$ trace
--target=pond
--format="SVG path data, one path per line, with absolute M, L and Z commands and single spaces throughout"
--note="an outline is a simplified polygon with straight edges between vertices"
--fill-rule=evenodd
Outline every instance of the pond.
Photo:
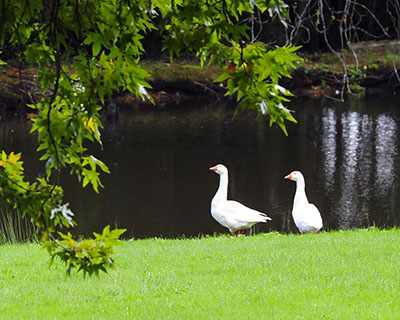
M 400 179 L 399 151 L 400 109 L 394 98 L 367 97 L 350 99 L 342 104 L 329 99 L 317 99 L 295 98 L 289 107 L 295 111 L 299 124 L 288 124 L 288 137 L 276 126 L 269 127 L 269 119 L 250 113 L 242 113 L 232 120 L 233 109 L 223 105 L 182 106 L 178 109 L 145 111 L 121 110 L 118 119 L 105 119 L 103 134 L 104 151 L 94 153 L 109 165 L 112 175 L 101 175 L 105 187 L 98 195 L 90 188 L 81 189 L 75 177 L 63 173 L 61 182 L 65 190 L 65 199 L 75 213 L 78 226 L 74 229 L 75 234 L 90 235 L 92 231 L 100 231 L 107 223 L 128 229 L 126 236 L 138 238 L 194 236 L 228 232 L 210 216 L 210 202 L 218 187 L 220 177 L 208 169 L 219 162 L 229 168 L 229 197 L 267 214 L 273 219 L 267 224 L 258 224 L 255 232 L 297 232 L 291 218 L 291 211 L 296 184 L 282 178 L 293 170 L 302 170 L 306 180 L 306 190 L 309 200 L 317 205 L 323 217 L 325 230 L 355 228 L 368 226 L 391 227 L 400 225 Z M 10 112 L 0 126 L 0 146 L 7 151 L 23 152 L 27 176 L 31 178 L 44 171 L 35 151 L 36 137 L 27 134 L 31 126 L 24 116 Z

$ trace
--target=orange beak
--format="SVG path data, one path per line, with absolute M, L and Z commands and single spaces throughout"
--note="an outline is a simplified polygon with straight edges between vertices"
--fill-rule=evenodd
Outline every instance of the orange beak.
M 211 167 L 209 170 L 213 171 L 217 171 L 218 167 L 217 169 L 217 166 L 213 166 L 215 167 Z
M 285 179 L 291 179 L 292 177 L 291 173 L 289 174 L 288 175 L 283 178 Z

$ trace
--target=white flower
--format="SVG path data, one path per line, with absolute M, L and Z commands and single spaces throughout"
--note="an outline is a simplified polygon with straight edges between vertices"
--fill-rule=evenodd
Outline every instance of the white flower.
M 291 114 L 290 110 L 285 107 L 284 107 L 282 103 L 279 103 L 277 106 L 277 108 L 283 110 L 285 113 L 290 114 Z
M 273 87 L 278 91 L 279 91 L 283 93 L 287 93 L 288 91 L 287 89 L 277 84 Z
M 77 90 L 83 92 L 85 91 L 85 87 L 77 82 L 75 84 L 74 82 L 72 86 Z
M 70 203 L 67 203 L 61 206 L 60 204 L 57 208 L 51 210 L 51 212 L 50 219 L 54 219 L 54 218 L 57 213 L 61 213 L 63 216 L 68 222 L 72 228 L 74 226 L 72 218 L 74 215 L 74 213 L 68 208 L 69 204 Z
M 258 103 L 258 104 L 260 107 L 262 114 L 269 113 L 268 107 L 265 101 L 264 100 Z
M 150 97 L 147 91 L 143 85 L 139 84 L 138 90 L 139 92 L 142 96 L 142 99 L 144 102 L 145 98 L 145 97 L 150 98 Z

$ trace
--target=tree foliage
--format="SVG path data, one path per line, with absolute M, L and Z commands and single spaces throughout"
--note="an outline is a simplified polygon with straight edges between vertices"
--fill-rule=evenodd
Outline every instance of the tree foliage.
M 83 187 L 90 184 L 97 193 L 101 187 L 100 172 L 109 173 L 107 165 L 89 153 L 86 145 L 92 141 L 101 145 L 101 122 L 99 112 L 115 91 L 123 90 L 139 97 L 151 99 L 146 90 L 151 87 L 146 80 L 149 75 L 139 64 L 144 51 L 141 41 L 151 31 L 157 30 L 163 37 L 163 49 L 169 52 L 171 59 L 179 55 L 183 50 L 192 52 L 199 57 L 201 64 L 210 63 L 220 66 L 222 73 L 215 81 L 228 85 L 227 95 L 236 95 L 239 108 L 250 108 L 270 116 L 271 124 L 275 122 L 286 132 L 284 120 L 295 121 L 290 112 L 284 105 L 291 93 L 277 83 L 282 76 L 290 77 L 289 69 L 299 57 L 295 53 L 297 48 L 292 46 L 274 48 L 257 41 L 251 34 L 249 20 L 255 13 L 284 16 L 286 8 L 281 0 L 260 1 L 222 0 L 135 0 L 5 0 L 0 2 L 0 45 L 19 49 L 16 59 L 22 64 L 36 68 L 38 73 L 37 81 L 45 93 L 40 102 L 32 103 L 32 131 L 37 133 L 41 158 L 44 162 L 46 174 L 31 183 L 25 180 L 21 155 L 2 151 L 0 166 L 0 198 L 27 216 L 38 226 L 40 240 L 50 253 L 51 260 L 58 256 L 66 265 L 68 273 L 75 268 L 91 275 L 108 269 L 114 265 L 111 256 L 113 247 L 124 230 L 111 230 L 107 227 L 93 239 L 75 241 L 70 233 L 65 234 L 60 231 L 61 227 L 71 227 L 75 224 L 72 212 L 67 204 L 63 203 L 63 192 L 58 180 L 60 170 L 67 167 L 81 182 Z

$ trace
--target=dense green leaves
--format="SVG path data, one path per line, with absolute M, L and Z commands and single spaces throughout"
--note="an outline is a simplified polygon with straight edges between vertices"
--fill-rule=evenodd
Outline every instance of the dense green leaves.
M 123 244 L 117 239 L 127 230 L 123 229 L 115 229 L 111 231 L 108 225 L 103 230 L 102 234 L 94 233 L 95 238 L 91 239 L 78 241 L 74 240 L 71 233 L 64 234 L 60 232 L 58 233 L 61 239 L 53 241 L 47 241 L 43 243 L 43 247 L 47 249 L 51 256 L 51 265 L 53 262 L 55 257 L 59 257 L 63 261 L 67 268 L 67 274 L 69 275 L 72 269 L 76 268 L 83 271 L 84 275 L 88 274 L 90 275 L 94 274 L 98 276 L 100 271 L 107 273 L 107 269 L 115 267 L 113 259 L 110 256 L 114 253 L 113 246 Z
M 43 90 L 43 97 L 40 102 L 31 104 L 32 132 L 38 133 L 39 151 L 46 170 L 46 175 L 32 183 L 25 181 L 20 155 L 2 153 L 0 165 L 0 198 L 29 217 L 39 228 L 40 238 L 49 252 L 52 260 L 57 256 L 66 264 L 68 272 L 75 268 L 91 275 L 113 266 L 111 258 L 112 248 L 122 231 L 105 228 L 102 234 L 95 234 L 95 239 L 77 242 L 70 233 L 66 235 L 58 232 L 61 226 L 70 227 L 74 225 L 73 214 L 68 205 L 62 202 L 63 191 L 58 182 L 59 171 L 67 167 L 84 186 L 90 185 L 98 193 L 101 186 L 100 173 L 110 173 L 105 163 L 91 155 L 87 147 L 88 142 L 101 144 L 101 127 L 100 110 L 112 97 L 114 92 L 123 90 L 143 99 L 151 99 L 145 88 L 151 88 L 146 80 L 149 75 L 140 65 L 140 59 L 144 51 L 141 41 L 149 31 L 157 30 L 163 36 L 163 49 L 169 52 L 171 59 L 183 52 L 191 52 L 199 57 L 201 64 L 212 63 L 221 68 L 221 75 L 215 80 L 226 86 L 228 95 L 235 95 L 238 103 L 238 109 L 249 108 L 270 116 L 270 123 L 277 123 L 286 134 L 285 121 L 296 121 L 284 105 L 291 93 L 277 83 L 282 76 L 290 77 L 289 69 L 294 67 L 293 61 L 299 59 L 295 52 L 297 47 L 270 48 L 250 36 L 249 18 L 255 13 L 273 16 L 277 13 L 282 20 L 286 14 L 284 3 L 280 0 L 261 1 L 249 0 L 139 0 L 135 1 L 121 0 L 5 0 L 0 2 L 0 49 L 4 44 L 18 48 L 18 60 L 36 69 L 38 73 L 37 81 Z
M 18 59 L 37 69 L 38 73 L 37 81 L 45 94 L 41 102 L 31 105 L 32 132 L 37 132 L 39 144 L 38 150 L 45 165 L 46 175 L 32 183 L 25 181 L 20 155 L 16 156 L 12 153 L 8 155 L 3 152 L 2 168 L 0 180 L 0 197 L 14 208 L 18 208 L 23 215 L 28 215 L 39 227 L 40 238 L 49 249 L 53 243 L 59 249 L 59 243 L 68 240 L 61 234 L 56 232 L 61 226 L 70 227 L 74 225 L 73 214 L 68 205 L 62 203 L 63 190 L 58 184 L 58 172 L 64 168 L 69 168 L 72 174 L 76 175 L 83 187 L 90 184 L 97 193 L 101 187 L 100 172 L 109 173 L 108 166 L 88 152 L 87 142 L 98 142 L 101 146 L 101 123 L 99 111 L 116 90 L 127 90 L 137 96 L 147 97 L 146 87 L 150 87 L 145 79 L 149 75 L 139 65 L 139 58 L 143 51 L 141 40 L 144 34 L 153 27 L 150 14 L 151 6 L 147 1 L 138 1 L 134 2 L 110 0 L 102 1 L 70 1 L 66 0 L 46 1 L 37 0 L 33 1 L 4 1 L 0 2 L 1 22 L 1 42 L 21 48 Z M 113 250 L 104 250 L 98 243 L 99 239 L 94 241 L 87 249 L 90 254 L 73 256 L 66 250 L 49 250 L 52 258 L 59 257 L 66 263 L 69 269 L 75 268 L 91 275 L 112 265 L 107 262 Z M 98 263 L 98 254 L 102 255 L 103 263 Z
M 249 108 L 270 116 L 270 124 L 277 123 L 286 134 L 285 120 L 296 122 L 288 109 L 284 107 L 283 103 L 289 101 L 286 97 L 292 95 L 289 91 L 279 86 L 279 79 L 284 76 L 290 77 L 289 68 L 295 68 L 294 61 L 301 59 L 294 53 L 299 47 L 289 46 L 285 47 L 269 48 L 263 43 L 250 39 L 248 31 L 249 27 L 244 23 L 242 17 L 258 10 L 262 13 L 268 11 L 272 15 L 276 12 L 282 20 L 286 14 L 286 5 L 281 1 L 235 1 L 185 1 L 181 9 L 169 12 L 169 23 L 164 27 L 165 35 L 164 49 L 169 51 L 171 56 L 176 55 L 183 49 L 195 52 L 202 62 L 214 63 L 221 67 L 222 73 L 215 81 L 226 84 L 227 89 L 227 95 L 236 95 L 238 103 L 238 110 Z
M 290 46 L 268 50 L 262 43 L 254 43 L 246 46 L 245 48 L 238 46 L 231 63 L 221 75 L 214 80 L 217 82 L 226 82 L 228 90 L 226 94 L 231 95 L 236 94 L 238 104 L 238 108 L 245 109 L 249 108 L 254 109 L 263 114 L 268 114 L 270 118 L 270 124 L 277 123 L 287 135 L 286 127 L 284 123 L 285 120 L 296 122 L 288 109 L 284 107 L 284 103 L 290 101 L 286 98 L 292 95 L 289 91 L 278 84 L 279 80 L 282 76 L 290 77 L 289 71 L 289 67 L 293 67 L 293 61 L 299 59 L 294 52 L 299 48 Z

